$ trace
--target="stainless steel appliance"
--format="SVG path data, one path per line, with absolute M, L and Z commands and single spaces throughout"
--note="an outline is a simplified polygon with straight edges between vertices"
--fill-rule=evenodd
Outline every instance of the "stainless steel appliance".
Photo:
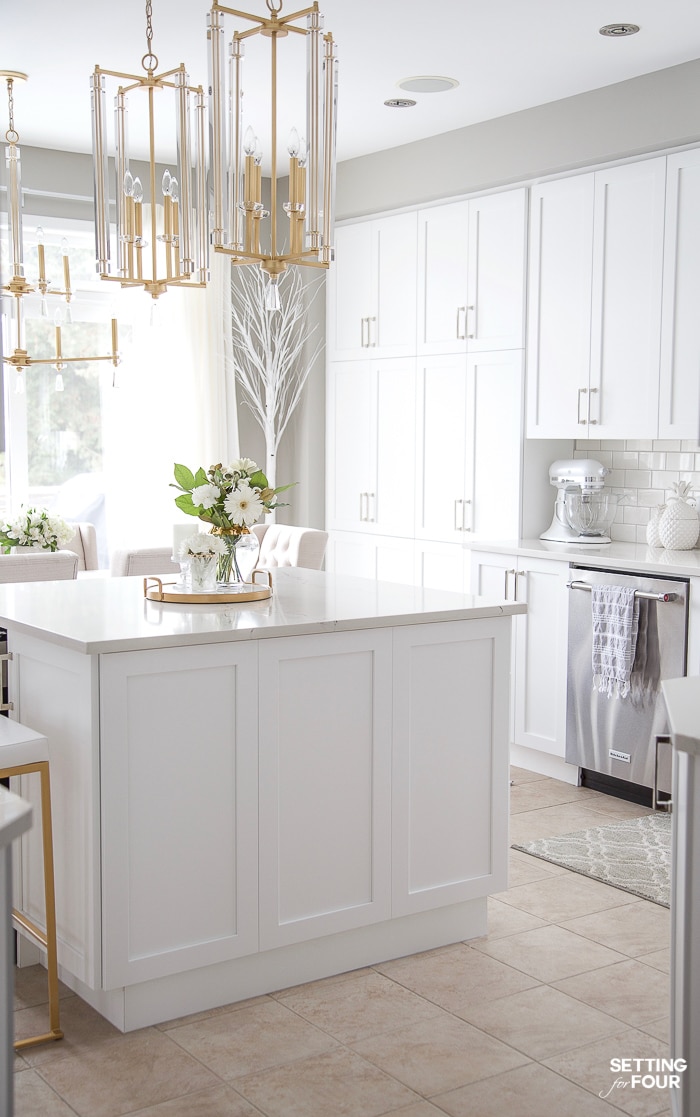
M 654 788 L 656 736 L 668 733 L 666 710 L 659 685 L 660 681 L 686 675 L 688 599 L 688 580 L 589 568 L 578 564 L 570 566 L 567 683 L 567 716 L 566 761 L 580 766 L 583 784 L 643 802 L 651 800 L 644 790 Z M 623 699 L 607 696 L 593 689 L 591 588 L 595 584 L 634 586 L 640 607 L 640 632 L 644 629 L 647 654 L 647 681 L 651 681 L 651 695 L 633 695 Z M 671 749 L 660 749 L 659 753 L 658 786 L 660 791 L 671 792 Z
M 584 543 L 599 544 L 612 542 L 608 533 L 616 514 L 618 505 L 625 497 L 604 489 L 605 479 L 610 470 L 595 459 L 562 459 L 552 462 L 549 471 L 550 484 L 558 489 L 551 526 L 539 537 L 544 540 L 568 543 Z

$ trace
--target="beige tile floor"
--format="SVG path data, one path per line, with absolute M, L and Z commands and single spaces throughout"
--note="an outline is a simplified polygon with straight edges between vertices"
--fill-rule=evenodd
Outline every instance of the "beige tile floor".
M 616 1087 L 604 1098 L 618 1076 L 610 1072 L 611 1058 L 658 1058 L 668 1053 L 669 914 L 666 909 L 512 850 L 509 889 L 489 900 L 489 934 L 481 939 L 390 962 L 122 1035 L 65 988 L 61 1001 L 65 1040 L 16 1056 L 16 1117 L 335 1117 L 501 1117 L 506 1113 L 515 1117 L 669 1117 L 670 1101 L 667 1091 Z M 512 841 L 523 841 L 648 812 L 629 804 L 515 768 L 511 802 Z M 16 1035 L 31 1034 L 44 1014 L 45 985 L 40 967 L 16 972 Z

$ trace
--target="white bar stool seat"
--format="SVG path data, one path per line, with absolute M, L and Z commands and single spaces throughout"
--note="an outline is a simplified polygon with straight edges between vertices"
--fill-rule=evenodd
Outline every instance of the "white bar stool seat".
M 47 960 L 49 1016 L 49 1032 L 16 1041 L 14 1045 L 16 1051 L 64 1037 L 60 1027 L 55 902 L 54 869 L 51 812 L 48 741 L 46 737 L 14 720 L 0 715 L 0 778 L 7 778 L 37 772 L 41 781 L 41 812 L 46 920 L 46 930 L 41 929 L 24 915 L 13 908 L 13 921 L 46 950 Z

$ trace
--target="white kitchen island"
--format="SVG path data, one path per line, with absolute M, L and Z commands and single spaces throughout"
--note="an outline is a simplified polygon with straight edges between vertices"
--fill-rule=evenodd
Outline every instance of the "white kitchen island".
M 184 605 L 146 601 L 140 577 L 0 586 L 0 622 L 8 631 L 11 715 L 47 736 L 50 746 L 56 858 L 59 961 L 63 980 L 123 1031 L 358 967 L 479 935 L 486 931 L 486 896 L 506 887 L 508 835 L 508 723 L 511 615 L 525 611 L 524 605 L 296 569 L 277 570 L 272 599 L 234 605 Z M 42 908 L 40 853 L 33 833 L 23 840 L 16 876 L 19 906 L 40 920 Z M 31 800 L 36 791 L 25 779 L 20 791 Z

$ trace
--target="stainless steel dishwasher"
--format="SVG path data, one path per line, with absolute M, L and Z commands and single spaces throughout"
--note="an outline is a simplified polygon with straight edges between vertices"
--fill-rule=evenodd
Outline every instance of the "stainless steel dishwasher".
M 624 572 L 572 565 L 570 569 L 567 680 L 567 715 L 566 760 L 581 767 L 581 784 L 640 802 L 650 803 L 655 780 L 656 737 L 668 734 L 666 711 L 659 684 L 661 680 L 686 675 L 688 599 L 689 582 L 684 579 Z M 639 600 L 640 626 L 644 623 L 646 644 L 654 665 L 648 694 L 644 697 L 610 698 L 593 688 L 591 591 L 594 584 L 632 586 Z M 671 791 L 671 749 L 660 748 L 658 755 L 658 790 L 667 793 Z

